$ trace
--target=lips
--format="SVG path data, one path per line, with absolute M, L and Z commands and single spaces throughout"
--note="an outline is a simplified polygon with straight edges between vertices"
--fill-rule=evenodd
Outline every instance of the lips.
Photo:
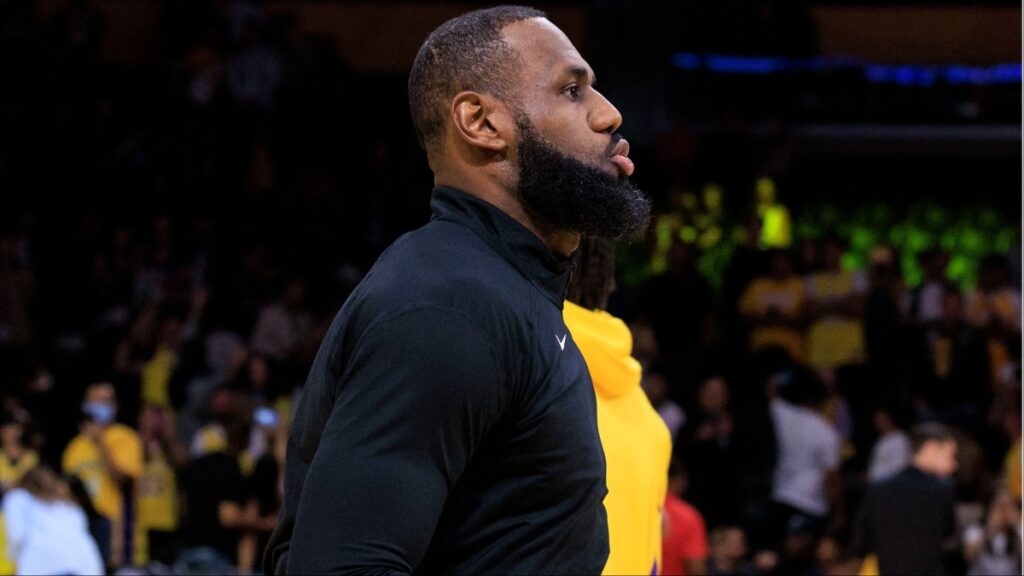
M 609 157 L 611 162 L 627 177 L 631 176 L 635 169 L 634 164 L 628 157 L 630 147 L 628 141 L 620 138 L 614 147 Z

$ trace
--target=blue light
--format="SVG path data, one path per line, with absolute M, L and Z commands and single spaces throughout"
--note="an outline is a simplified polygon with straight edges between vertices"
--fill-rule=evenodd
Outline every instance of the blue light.
M 728 73 L 749 74 L 766 74 L 784 70 L 789 67 L 784 59 L 771 57 L 743 57 L 712 55 L 708 57 L 708 68 L 713 71 Z
M 701 58 L 695 54 L 677 53 L 673 55 L 672 61 L 674 66 L 685 69 L 692 70 L 699 68 L 701 64 Z
M 816 56 L 811 58 L 793 59 L 775 56 L 740 56 L 712 54 L 705 57 L 689 53 L 677 53 L 672 56 L 672 66 L 687 70 L 705 69 L 724 74 L 764 75 L 778 73 L 817 72 L 841 69 L 861 69 L 866 80 L 872 83 L 888 83 L 904 86 L 931 87 L 940 79 L 952 85 L 1020 84 L 1022 80 L 1021 63 L 1006 63 L 984 68 L 956 64 L 938 65 L 918 65 L 906 64 L 898 65 L 871 63 L 849 56 Z

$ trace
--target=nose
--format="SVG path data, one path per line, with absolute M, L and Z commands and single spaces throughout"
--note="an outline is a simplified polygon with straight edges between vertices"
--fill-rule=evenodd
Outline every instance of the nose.
M 622 118 L 620 113 L 614 105 L 606 98 L 601 93 L 594 90 L 596 96 L 595 105 L 588 118 L 591 129 L 597 132 L 612 134 L 622 125 Z

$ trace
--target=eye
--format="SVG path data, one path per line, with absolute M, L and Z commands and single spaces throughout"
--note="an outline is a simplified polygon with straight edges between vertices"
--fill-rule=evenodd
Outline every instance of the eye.
M 580 99 L 580 86 L 573 84 L 564 89 L 564 92 L 568 95 L 571 100 L 576 101 Z

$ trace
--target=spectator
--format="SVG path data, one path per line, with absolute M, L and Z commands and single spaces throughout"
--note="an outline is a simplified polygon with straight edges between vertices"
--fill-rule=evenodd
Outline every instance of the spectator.
M 283 481 L 282 474 L 282 467 L 284 451 L 281 447 L 287 440 L 287 430 L 286 423 L 273 408 L 260 407 L 253 413 L 254 432 L 259 435 L 261 444 L 265 448 L 255 463 L 253 471 L 247 480 L 248 484 L 246 491 L 247 497 L 244 514 L 251 524 L 251 529 L 245 533 L 240 544 L 239 568 L 244 571 L 251 570 L 259 564 L 260 555 L 266 548 L 271 533 L 276 524 L 282 501 L 281 489 Z
M 804 302 L 804 285 L 800 278 L 793 273 L 792 257 L 787 250 L 775 249 L 770 254 L 770 275 L 755 278 L 748 287 L 739 303 L 740 312 L 750 325 L 750 349 L 756 352 L 772 347 L 778 347 L 786 351 L 793 360 L 800 361 L 804 356 L 803 310 Z
M 919 260 L 926 276 L 920 285 L 905 293 L 903 302 L 909 321 L 917 325 L 927 328 L 939 322 L 943 314 L 943 300 L 946 289 L 946 271 L 949 261 L 949 255 L 939 250 L 927 250 L 920 255 Z
M 855 530 L 852 551 L 859 558 L 872 553 L 876 556 L 880 574 L 943 574 L 945 570 L 943 561 L 944 543 L 955 529 L 953 485 L 948 481 L 957 468 L 957 444 L 951 431 L 940 424 L 923 424 L 914 429 L 911 436 L 913 454 L 912 465 L 895 476 L 869 487 L 861 507 Z
M 143 467 L 143 454 L 141 442 L 136 431 L 125 425 L 116 423 L 117 408 L 114 387 L 110 382 L 99 382 L 87 386 L 82 407 L 83 417 L 80 434 L 69 443 L 63 455 L 62 466 L 65 473 L 77 476 L 82 480 L 97 511 L 111 522 L 110 563 L 117 566 L 128 565 L 138 558 L 144 558 L 145 551 L 135 548 L 135 527 L 136 506 L 133 483 L 140 477 Z
M 689 498 L 700 511 L 710 528 L 725 524 L 735 525 L 743 521 L 744 492 L 743 475 L 744 462 L 735 438 L 737 423 L 730 407 L 730 391 L 728 383 L 723 377 L 716 375 L 704 380 L 698 389 L 696 409 L 687 421 L 676 447 L 676 452 L 680 455 L 689 471 Z
M 663 360 L 674 363 L 669 368 L 676 379 L 688 368 L 694 356 L 707 346 L 713 331 L 711 323 L 712 291 L 706 279 L 697 270 L 697 252 L 694 246 L 676 238 L 668 250 L 666 272 L 649 280 L 641 289 L 637 313 L 650 323 L 657 339 Z
M 897 424 L 893 409 L 881 405 L 875 410 L 874 423 L 879 436 L 872 449 L 868 470 L 868 481 L 877 482 L 888 478 L 900 472 L 910 464 L 911 458 L 911 445 L 909 437 Z
M 807 363 L 814 368 L 837 368 L 844 365 L 861 363 L 864 359 L 864 331 L 863 320 L 865 295 L 868 289 L 867 279 L 861 271 L 842 269 L 843 244 L 837 239 L 829 238 L 822 243 L 823 269 L 806 275 L 806 286 L 805 313 L 810 322 L 807 333 Z
M 687 477 L 686 469 L 678 460 L 674 459 L 670 462 L 668 490 L 664 504 L 664 534 L 662 544 L 662 574 L 666 576 L 683 576 L 704 574 L 708 553 L 707 533 L 704 521 L 699 511 L 681 498 L 686 493 Z
M 292 279 L 288 283 L 280 299 L 262 308 L 251 338 L 252 347 L 254 351 L 279 360 L 286 359 L 299 350 L 311 333 L 312 325 L 312 317 L 305 307 L 305 283 L 298 279 Z
M 824 385 L 809 369 L 795 368 L 783 374 L 781 382 L 769 382 L 770 409 L 778 446 L 778 454 L 774 472 L 772 496 L 776 509 L 776 534 L 782 537 L 788 559 L 799 564 L 810 561 L 815 540 L 831 528 L 838 531 L 844 524 L 844 512 L 841 501 L 842 493 L 839 469 L 841 463 L 840 436 L 821 412 L 825 399 Z
M 86 516 L 73 500 L 67 485 L 46 467 L 36 467 L 26 473 L 17 487 L 4 496 L 3 505 L 8 552 L 14 560 L 18 574 L 54 575 L 77 574 L 97 575 L 105 573 L 102 559 L 95 543 L 89 533 Z
M 903 292 L 903 282 L 893 251 L 887 247 L 878 247 L 869 253 L 870 263 L 868 273 L 869 289 L 865 299 L 864 324 L 865 349 L 869 368 L 873 378 L 883 383 L 899 376 L 901 368 L 905 364 L 908 347 L 905 343 L 900 299 Z
M 963 550 L 969 576 L 1020 574 L 1022 569 L 1021 558 L 1021 512 L 1019 504 L 1005 488 L 999 488 L 996 492 L 989 505 L 985 522 L 973 524 L 966 529 L 963 536 Z
M 18 484 L 25 473 L 35 467 L 39 462 L 38 453 L 26 447 L 23 442 L 24 426 L 23 420 L 15 413 L 4 411 L 0 416 L 0 495 Z
M 671 390 L 668 376 L 662 366 L 655 364 L 648 369 L 642 378 L 641 385 L 651 404 L 662 418 L 668 429 L 671 437 L 675 440 L 686 420 L 686 416 L 682 408 L 669 397 Z
M 776 565 L 776 557 L 770 553 L 759 553 L 753 562 L 747 561 L 748 547 L 745 533 L 741 528 L 734 526 L 722 526 L 712 530 L 710 538 L 710 555 L 705 573 L 709 576 L 756 576 L 770 571 Z
M 176 568 L 200 572 L 222 570 L 237 566 L 239 555 L 239 544 L 242 531 L 251 527 L 245 516 L 245 480 L 238 462 L 238 455 L 247 447 L 249 428 L 237 419 L 227 424 L 226 433 L 226 444 L 223 449 L 211 452 L 194 459 L 183 473 L 183 490 L 186 504 L 184 521 L 182 526 L 183 548 Z
M 967 417 L 973 418 L 978 410 L 982 398 L 986 393 L 986 384 L 989 380 L 989 370 L 983 333 L 964 322 L 963 300 L 958 290 L 949 285 L 943 299 L 943 314 L 939 325 L 931 332 L 924 335 L 924 344 L 927 355 L 927 367 L 921 371 L 929 376 L 920 392 L 933 409 L 943 414 L 968 410 Z
M 983 260 L 979 274 L 977 288 L 967 296 L 964 308 L 964 316 L 968 324 L 984 332 L 987 338 L 987 343 L 991 385 L 998 385 L 1000 375 L 1012 365 L 1012 351 L 1020 349 L 1022 320 L 1021 293 L 1010 284 L 1007 262 L 1001 255 L 990 255 Z
M 137 490 L 139 505 L 138 521 L 140 530 L 146 534 L 150 559 L 168 566 L 172 565 L 177 554 L 177 532 L 179 521 L 177 470 L 187 462 L 187 452 L 174 435 L 174 420 L 171 413 L 164 407 L 151 404 L 144 406 L 139 418 L 139 434 L 144 452 L 144 463 Z

